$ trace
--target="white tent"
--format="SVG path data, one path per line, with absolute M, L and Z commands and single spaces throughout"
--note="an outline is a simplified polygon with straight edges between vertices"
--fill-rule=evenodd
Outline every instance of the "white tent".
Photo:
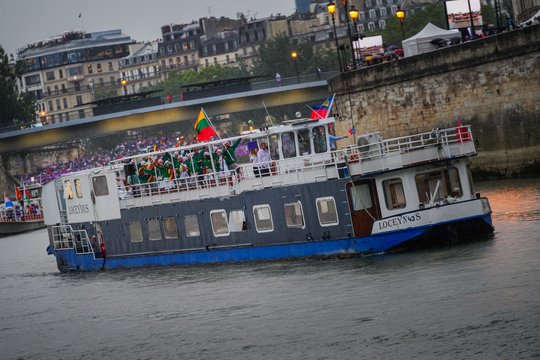
M 420 32 L 402 42 L 405 57 L 411 56 L 434 50 L 440 47 L 436 40 L 441 38 L 441 41 L 447 41 L 456 38 L 460 38 L 461 36 L 458 30 L 444 30 L 430 23 L 428 23 Z

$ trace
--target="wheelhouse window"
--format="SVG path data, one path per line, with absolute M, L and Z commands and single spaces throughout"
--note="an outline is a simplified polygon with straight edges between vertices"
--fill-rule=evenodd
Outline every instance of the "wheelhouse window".
M 301 156 L 309 155 L 311 152 L 310 131 L 309 129 L 302 129 L 297 132 L 298 138 L 299 152 Z
M 338 218 L 336 205 L 333 197 L 325 197 L 316 199 L 317 212 L 320 225 L 324 227 L 325 226 L 330 226 L 338 224 Z
M 415 178 L 420 203 L 427 203 L 440 201 L 449 197 L 462 197 L 462 190 L 459 178 L 459 173 L 457 169 L 453 167 L 438 170 L 417 174 Z
M 142 242 L 143 240 L 142 228 L 140 222 L 136 221 L 128 223 L 129 233 L 130 238 L 131 242 Z
M 269 136 L 269 147 L 270 155 L 272 160 L 279 160 L 279 138 L 278 134 L 273 134 Z
M 210 213 L 212 228 L 215 237 L 226 236 L 230 233 L 227 220 L 227 215 L 225 210 L 212 210 Z
M 266 232 L 272 232 L 274 228 L 273 225 L 271 210 L 269 205 L 258 205 L 253 207 L 253 211 L 255 222 L 257 232 L 261 233 Z
M 165 239 L 177 239 L 178 237 L 178 230 L 175 217 L 168 217 L 170 218 L 165 218 L 163 221 L 163 225 L 164 229 Z
M 73 199 L 73 192 L 71 182 L 70 180 L 65 180 L 64 183 L 64 198 L 67 199 Z
M 81 198 L 83 197 L 81 183 L 80 179 L 75 179 L 74 182 L 75 187 L 75 191 L 77 198 Z
M 92 178 L 93 183 L 93 187 L 95 196 L 104 196 L 109 195 L 108 187 L 107 184 L 107 180 L 106 176 L 102 175 L 103 176 L 97 176 Z
M 197 216 L 195 215 L 189 215 L 185 216 L 184 221 L 185 233 L 186 237 L 196 237 L 200 236 L 200 230 Z
M 406 207 L 406 201 L 402 181 L 400 178 L 395 178 L 382 181 L 385 196 L 386 206 L 388 210 L 402 208 Z
M 284 205 L 284 209 L 286 222 L 287 227 L 292 228 L 304 228 L 305 226 L 303 211 L 302 205 L 300 201 L 292 203 L 288 203 Z
M 358 211 L 371 208 L 372 206 L 372 201 L 368 184 L 361 184 L 350 187 L 350 191 L 353 209 L 354 211 Z
M 148 230 L 149 240 L 155 241 L 158 240 L 162 240 L 161 230 L 160 227 L 160 223 L 158 219 L 149 219 L 148 221 L 147 219 L 147 224 Z
M 247 230 L 247 226 L 246 221 L 245 214 L 244 210 L 231 210 L 229 214 L 229 228 L 230 232 L 242 232 Z
M 313 140 L 315 153 L 323 153 L 327 151 L 326 131 L 324 126 L 318 126 L 320 127 L 315 127 L 312 132 L 313 136 Z
M 281 134 L 282 149 L 284 158 L 289 158 L 296 157 L 296 144 L 295 139 L 294 132 L 286 132 Z

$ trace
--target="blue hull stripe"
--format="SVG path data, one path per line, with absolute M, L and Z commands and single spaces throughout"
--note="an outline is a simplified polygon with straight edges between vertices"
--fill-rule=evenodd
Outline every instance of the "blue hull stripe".
M 286 244 L 248 247 L 241 247 L 230 249 L 215 249 L 200 251 L 171 253 L 150 255 L 148 254 L 109 258 L 105 260 L 101 258 L 94 258 L 93 254 L 87 254 L 77 255 L 74 250 L 53 250 L 58 262 L 61 270 L 78 270 L 89 271 L 107 269 L 130 268 L 156 266 L 185 265 L 233 262 L 257 261 L 308 257 L 342 255 L 362 253 L 377 253 L 386 251 L 426 233 L 437 225 L 430 225 L 421 227 L 396 231 L 359 238 L 335 240 L 328 240 Z M 476 217 L 491 225 L 490 215 L 485 216 Z

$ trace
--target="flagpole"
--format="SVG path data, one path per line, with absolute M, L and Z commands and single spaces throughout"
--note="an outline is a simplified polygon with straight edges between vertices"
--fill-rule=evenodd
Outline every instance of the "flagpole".
M 335 92 L 332 96 L 328 109 L 326 116 L 327 118 L 329 113 L 330 114 L 332 107 L 335 97 Z
M 208 116 L 203 107 L 201 107 L 201 111 L 202 111 L 205 117 L 208 121 L 213 130 L 220 140 L 222 140 L 216 129 L 211 121 L 210 117 Z M 211 162 L 214 177 L 217 175 L 216 172 L 213 155 L 213 149 L 209 147 Z M 216 182 L 219 179 L 215 178 Z
M 313 114 L 313 112 L 317 115 L 319 119 L 317 120 L 320 120 L 324 118 L 318 113 L 319 112 L 313 109 L 313 108 L 306 104 L 306 105 L 312 112 Z

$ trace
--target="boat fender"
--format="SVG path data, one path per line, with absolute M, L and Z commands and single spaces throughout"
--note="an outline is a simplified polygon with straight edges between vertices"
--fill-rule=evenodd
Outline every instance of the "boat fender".
M 53 254 L 53 250 L 51 245 L 48 245 L 46 249 L 48 255 L 52 255 Z

